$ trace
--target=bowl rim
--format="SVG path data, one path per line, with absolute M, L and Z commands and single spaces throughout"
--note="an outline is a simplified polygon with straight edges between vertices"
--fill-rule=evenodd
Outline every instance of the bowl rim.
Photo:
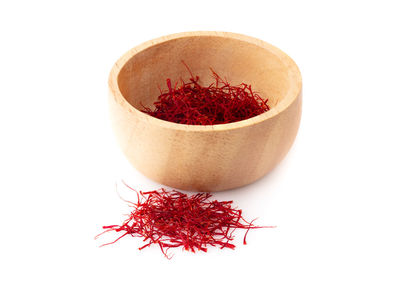
M 108 84 L 110 93 L 116 102 L 124 109 L 138 116 L 138 118 L 148 123 L 154 124 L 161 127 L 177 130 L 200 132 L 207 131 L 220 131 L 231 130 L 254 125 L 261 123 L 276 116 L 288 108 L 302 93 L 302 79 L 300 71 L 294 60 L 285 53 L 276 47 L 268 43 L 256 38 L 238 33 L 215 31 L 191 31 L 171 34 L 147 41 L 131 49 L 119 58 L 113 66 L 109 75 Z M 191 125 L 183 124 L 162 120 L 142 112 L 127 101 L 120 90 L 118 82 L 118 77 L 121 70 L 132 57 L 146 49 L 165 42 L 186 37 L 218 37 L 234 39 L 246 42 L 268 50 L 280 59 L 282 62 L 287 67 L 290 85 L 286 96 L 275 106 L 268 111 L 264 113 L 251 118 L 235 122 L 225 124 L 207 125 Z

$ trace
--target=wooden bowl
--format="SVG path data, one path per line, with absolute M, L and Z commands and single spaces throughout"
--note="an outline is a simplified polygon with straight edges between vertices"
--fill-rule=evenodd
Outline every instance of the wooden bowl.
M 111 116 L 117 138 L 124 153 L 134 167 L 148 177 L 162 184 L 179 189 L 197 191 L 219 191 L 247 185 L 262 177 L 277 165 L 285 157 L 293 142 L 298 130 L 301 114 L 301 94 L 302 84 L 300 72 L 294 61 L 276 47 L 257 39 L 243 35 L 223 32 L 187 32 L 166 36 L 144 43 L 130 50 L 117 61 L 110 72 L 109 81 Z M 210 67 L 233 84 L 247 83 L 263 97 L 267 97 L 271 108 L 268 112 L 249 119 L 233 123 L 210 126 L 186 125 L 164 121 L 141 112 L 142 104 L 150 107 L 159 95 L 159 87 L 166 89 L 166 78 L 170 78 L 172 82 L 190 77 L 181 60 L 190 67 L 194 74 L 199 75 L 204 84 L 212 82 Z

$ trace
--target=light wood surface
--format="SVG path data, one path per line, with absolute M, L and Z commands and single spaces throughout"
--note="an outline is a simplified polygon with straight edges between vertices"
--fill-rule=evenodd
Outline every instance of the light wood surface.
M 118 60 L 111 70 L 109 81 L 111 117 L 116 135 L 122 150 L 132 165 L 149 178 L 168 186 L 185 190 L 202 191 L 217 191 L 239 187 L 251 183 L 265 175 L 281 161 L 289 150 L 297 134 L 301 115 L 301 94 L 302 84 L 300 72 L 293 60 L 276 47 L 257 39 L 243 35 L 223 32 L 188 32 L 162 37 L 142 44 L 130 50 Z M 205 84 L 212 82 L 209 67 L 213 68 L 218 74 L 233 84 L 247 83 L 263 97 L 269 98 L 270 111 L 250 119 L 228 124 L 209 126 L 192 126 L 173 123 L 154 118 L 140 111 L 142 105 L 151 106 L 159 94 L 158 86 L 166 90 L 166 77 L 173 81 L 190 78 L 182 63 L 182 59 Z

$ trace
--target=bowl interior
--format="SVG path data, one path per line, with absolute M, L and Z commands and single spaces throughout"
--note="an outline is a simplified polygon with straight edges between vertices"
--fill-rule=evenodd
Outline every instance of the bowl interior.
M 140 110 L 145 106 L 150 107 L 160 94 L 159 87 L 163 90 L 167 89 L 166 79 L 170 78 L 173 84 L 181 79 L 188 81 L 190 74 L 182 63 L 182 59 L 188 65 L 194 75 L 200 76 L 200 83 L 207 84 L 213 82 L 210 67 L 230 83 L 235 85 L 242 83 L 251 84 L 253 90 L 259 93 L 261 97 L 269 99 L 269 106 L 274 109 L 287 95 L 291 84 L 287 65 L 281 60 L 281 55 L 276 53 L 275 48 L 268 49 L 247 41 L 228 37 L 210 36 L 189 36 L 169 40 L 153 45 L 137 53 L 124 64 L 119 73 L 117 80 L 119 89 L 126 100 L 134 107 Z

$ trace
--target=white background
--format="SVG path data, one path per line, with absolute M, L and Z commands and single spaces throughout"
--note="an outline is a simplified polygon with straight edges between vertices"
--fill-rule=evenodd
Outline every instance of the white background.
M 400 283 L 399 174 L 400 71 L 399 10 L 395 1 L 273 1 L 171 1 L 108 1 L 64 1 L 2 1 L 0 5 L 0 130 L 0 214 L 0 283 L 369 283 Z M 102 225 L 119 223 L 128 209 L 115 192 L 115 182 L 124 179 L 133 187 L 144 190 L 156 189 L 160 186 L 144 177 L 131 167 L 118 149 L 109 125 L 107 102 L 107 77 L 113 63 L 127 50 L 145 41 L 167 34 L 194 30 L 215 30 L 242 33 L 262 39 L 282 49 L 294 59 L 302 72 L 304 101 L 302 122 L 296 142 L 285 160 L 268 176 L 249 186 L 215 195 L 220 200 L 233 199 L 249 218 L 259 217 L 258 224 L 279 227 L 249 232 L 247 246 L 242 245 L 242 233 L 236 233 L 237 250 L 210 249 L 208 253 L 190 253 L 176 250 L 172 260 L 165 259 L 156 247 L 138 251 L 140 239 L 126 238 L 113 246 L 98 248 L 100 244 L 116 236 L 108 236 L 96 241 L 92 238 L 100 232 Z M 120 186 L 118 192 L 126 198 L 130 193 Z

